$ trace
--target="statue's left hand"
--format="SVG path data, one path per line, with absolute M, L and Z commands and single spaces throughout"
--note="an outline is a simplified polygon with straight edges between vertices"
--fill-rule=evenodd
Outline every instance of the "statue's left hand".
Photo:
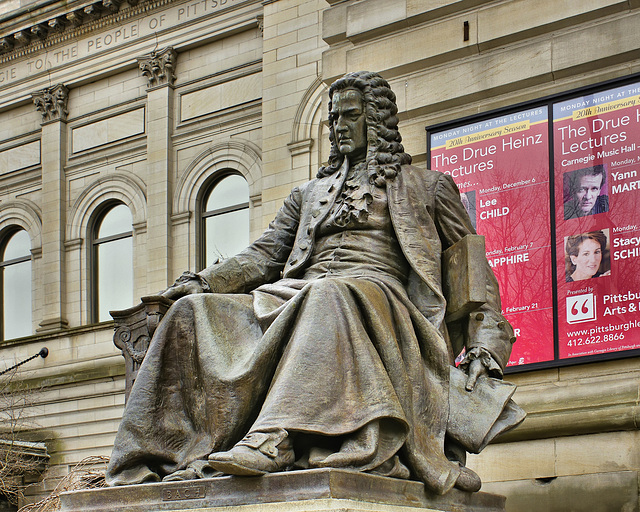
M 472 391 L 474 388 L 478 378 L 483 375 L 488 375 L 488 371 L 481 359 L 475 359 L 471 361 L 468 367 L 468 376 L 466 382 L 465 387 L 467 391 Z

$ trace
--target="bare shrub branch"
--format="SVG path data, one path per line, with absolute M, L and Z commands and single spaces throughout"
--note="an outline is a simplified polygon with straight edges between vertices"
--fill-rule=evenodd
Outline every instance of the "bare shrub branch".
M 29 484 L 25 484 L 25 477 L 39 476 L 46 468 L 46 461 L 48 457 L 45 444 L 31 442 L 27 439 L 28 433 L 33 431 L 37 426 L 33 420 L 34 408 L 34 401 L 38 391 L 27 389 L 17 377 L 17 368 L 0 376 L 0 495 L 13 504 L 17 504 L 24 496 L 24 491 Z
M 79 462 L 57 485 L 50 495 L 38 502 L 20 508 L 19 512 L 52 512 L 60 510 L 60 495 L 62 492 L 103 487 L 107 486 L 104 477 L 109 458 L 105 456 L 90 456 Z

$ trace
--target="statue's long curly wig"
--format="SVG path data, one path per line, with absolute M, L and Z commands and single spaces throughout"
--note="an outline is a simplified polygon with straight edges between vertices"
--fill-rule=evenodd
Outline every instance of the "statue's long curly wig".
M 318 177 L 324 177 L 335 173 L 341 166 L 345 157 L 340 153 L 335 139 L 334 126 L 335 117 L 332 113 L 332 100 L 334 92 L 348 89 L 357 89 L 362 93 L 364 100 L 367 131 L 367 148 L 366 161 L 371 182 L 380 187 L 384 187 L 386 180 L 393 180 L 399 172 L 402 165 L 411 163 L 411 156 L 404 151 L 397 125 L 398 124 L 396 98 L 387 81 L 375 72 L 361 71 L 347 74 L 333 83 L 329 90 L 329 110 L 330 140 L 331 144 L 328 165 L 321 167 L 318 173 Z

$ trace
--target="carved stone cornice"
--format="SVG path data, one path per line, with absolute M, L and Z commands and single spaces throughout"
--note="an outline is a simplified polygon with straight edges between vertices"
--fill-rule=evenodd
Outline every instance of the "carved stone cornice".
M 112 13 L 114 13 L 118 11 L 121 3 L 119 0 L 103 0 L 102 4 L 104 8 Z
M 36 37 L 43 40 L 47 37 L 48 30 L 44 24 L 39 24 L 32 27 L 31 28 L 31 33 Z
M 94 20 L 99 18 L 102 10 L 100 3 L 95 3 L 85 7 L 83 10 L 84 15 L 84 19 L 89 20 Z
M 24 30 L 18 32 L 13 35 L 13 38 L 19 45 L 26 46 L 30 43 L 31 38 L 30 37 L 30 31 Z
M 175 67 L 177 59 L 177 53 L 171 46 L 159 51 L 154 51 L 148 56 L 137 58 L 139 67 L 142 73 L 147 79 L 149 88 L 164 85 L 173 85 L 176 78 L 175 71 Z
M 81 25 L 83 20 L 83 12 L 79 10 L 78 11 L 74 11 L 66 14 L 66 20 L 70 22 L 73 26 L 77 27 Z
M 125 2 L 121 0 L 99 0 L 85 6 L 36 21 L 30 26 L 22 27 L 11 33 L 4 33 L 0 38 L 0 56 L 8 58 L 20 57 L 31 51 L 38 51 L 45 47 L 78 37 L 82 33 L 98 28 L 106 24 L 118 24 L 149 10 L 168 4 L 172 0 L 129 0 Z M 82 25 L 82 31 L 77 31 Z
M 9 51 L 13 49 L 14 45 L 14 44 L 11 39 L 10 39 L 6 37 L 2 37 L 1 39 L 0 37 L 0 53 L 8 52 Z
M 54 18 L 48 21 L 47 24 L 51 31 L 59 32 L 63 31 L 67 23 L 66 18 L 62 17 L 57 17 L 59 18 Z
M 61 84 L 33 93 L 32 97 L 37 110 L 42 114 L 42 123 L 58 120 L 64 122 L 67 120 L 68 112 L 67 108 L 68 96 L 68 88 L 62 84 Z

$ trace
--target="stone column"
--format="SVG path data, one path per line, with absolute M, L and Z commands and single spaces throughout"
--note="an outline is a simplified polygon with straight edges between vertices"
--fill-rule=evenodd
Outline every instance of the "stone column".
M 157 292 L 172 283 L 177 276 L 172 275 L 170 257 L 172 243 L 171 224 L 170 220 L 175 166 L 171 137 L 174 123 L 173 116 L 173 108 L 176 54 L 174 49 L 170 47 L 138 59 L 139 68 L 148 81 L 147 96 L 147 210 L 148 217 L 147 228 L 147 284 L 149 292 Z
M 41 210 L 46 213 L 42 219 L 43 290 L 44 294 L 43 315 L 38 332 L 59 330 L 67 327 L 65 308 L 66 303 L 64 266 L 65 262 L 65 249 L 64 245 L 66 214 L 65 179 L 64 167 L 66 160 L 67 136 L 67 112 L 68 89 L 60 84 L 32 94 L 33 100 L 37 110 L 42 116 L 41 140 L 42 180 Z

